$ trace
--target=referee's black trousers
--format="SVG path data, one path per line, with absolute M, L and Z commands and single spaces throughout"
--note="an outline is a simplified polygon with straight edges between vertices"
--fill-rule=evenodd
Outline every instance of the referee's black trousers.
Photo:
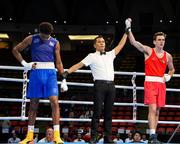
M 115 97 L 116 93 L 115 86 L 113 81 L 97 80 L 96 80 L 94 84 L 94 96 L 93 115 L 91 125 L 91 137 L 92 139 L 96 139 L 98 135 L 98 128 L 100 116 L 103 104 L 104 101 L 104 142 L 108 142 L 109 141 L 107 140 L 111 138 L 112 130 L 111 132 L 112 124 L 112 110 Z

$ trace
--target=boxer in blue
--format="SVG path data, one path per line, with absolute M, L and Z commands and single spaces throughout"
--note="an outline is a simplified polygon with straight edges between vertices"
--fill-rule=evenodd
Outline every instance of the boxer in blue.
M 25 69 L 30 70 L 29 86 L 28 87 L 27 97 L 30 98 L 30 105 L 28 119 L 28 130 L 26 138 L 22 141 L 21 140 L 20 144 L 25 144 L 29 142 L 33 141 L 35 120 L 40 98 L 49 98 L 50 102 L 51 102 L 54 133 L 54 142 L 60 144 L 58 143 L 63 143 L 63 142 L 60 137 L 60 130 L 59 121 L 60 113 L 58 101 L 58 95 L 57 74 L 55 69 L 55 65 L 57 69 L 59 74 L 62 74 L 64 70 L 63 67 L 60 54 L 60 45 L 58 41 L 52 37 L 51 38 L 51 34 L 54 30 L 53 25 L 47 22 L 42 22 L 39 26 L 39 34 L 31 35 L 27 37 L 21 42 L 13 48 L 12 52 L 13 54 L 16 58 L 25 68 Z M 21 54 L 21 51 L 27 47 L 29 46 L 31 51 L 32 62 L 28 63 L 24 60 Z M 62 91 L 66 91 L 67 89 L 66 81 L 64 79 L 63 82 L 61 86 Z

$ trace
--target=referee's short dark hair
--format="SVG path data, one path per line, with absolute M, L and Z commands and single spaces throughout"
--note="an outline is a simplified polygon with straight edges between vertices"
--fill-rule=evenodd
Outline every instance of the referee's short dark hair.
M 40 22 L 39 29 L 40 34 L 41 33 L 50 35 L 54 30 L 53 25 L 51 23 L 47 22 L 42 22 L 41 24 Z
M 96 40 L 99 38 L 103 38 L 103 39 L 105 38 L 101 35 L 99 35 L 93 40 L 93 44 L 96 44 Z

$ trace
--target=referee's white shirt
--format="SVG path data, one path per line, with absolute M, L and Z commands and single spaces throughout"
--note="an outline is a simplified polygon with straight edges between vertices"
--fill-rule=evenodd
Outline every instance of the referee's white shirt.
M 100 55 L 100 52 L 98 51 L 94 52 L 96 53 L 91 53 L 86 56 L 81 62 L 86 66 L 90 66 L 90 70 L 91 69 L 94 81 L 97 80 L 103 80 L 114 81 L 114 67 L 113 62 L 116 56 L 115 54 L 115 50 L 114 49 L 108 52 L 105 53 L 107 54 Z

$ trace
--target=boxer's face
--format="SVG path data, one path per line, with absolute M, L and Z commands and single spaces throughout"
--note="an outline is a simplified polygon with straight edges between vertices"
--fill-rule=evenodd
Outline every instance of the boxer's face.
M 163 36 L 157 36 L 155 40 L 153 42 L 155 46 L 156 47 L 162 49 L 163 49 L 163 48 L 165 44 L 165 37 Z
M 105 49 L 105 42 L 104 38 L 97 38 L 96 40 L 96 44 L 95 42 L 94 47 L 95 47 L 97 51 L 104 51 Z

